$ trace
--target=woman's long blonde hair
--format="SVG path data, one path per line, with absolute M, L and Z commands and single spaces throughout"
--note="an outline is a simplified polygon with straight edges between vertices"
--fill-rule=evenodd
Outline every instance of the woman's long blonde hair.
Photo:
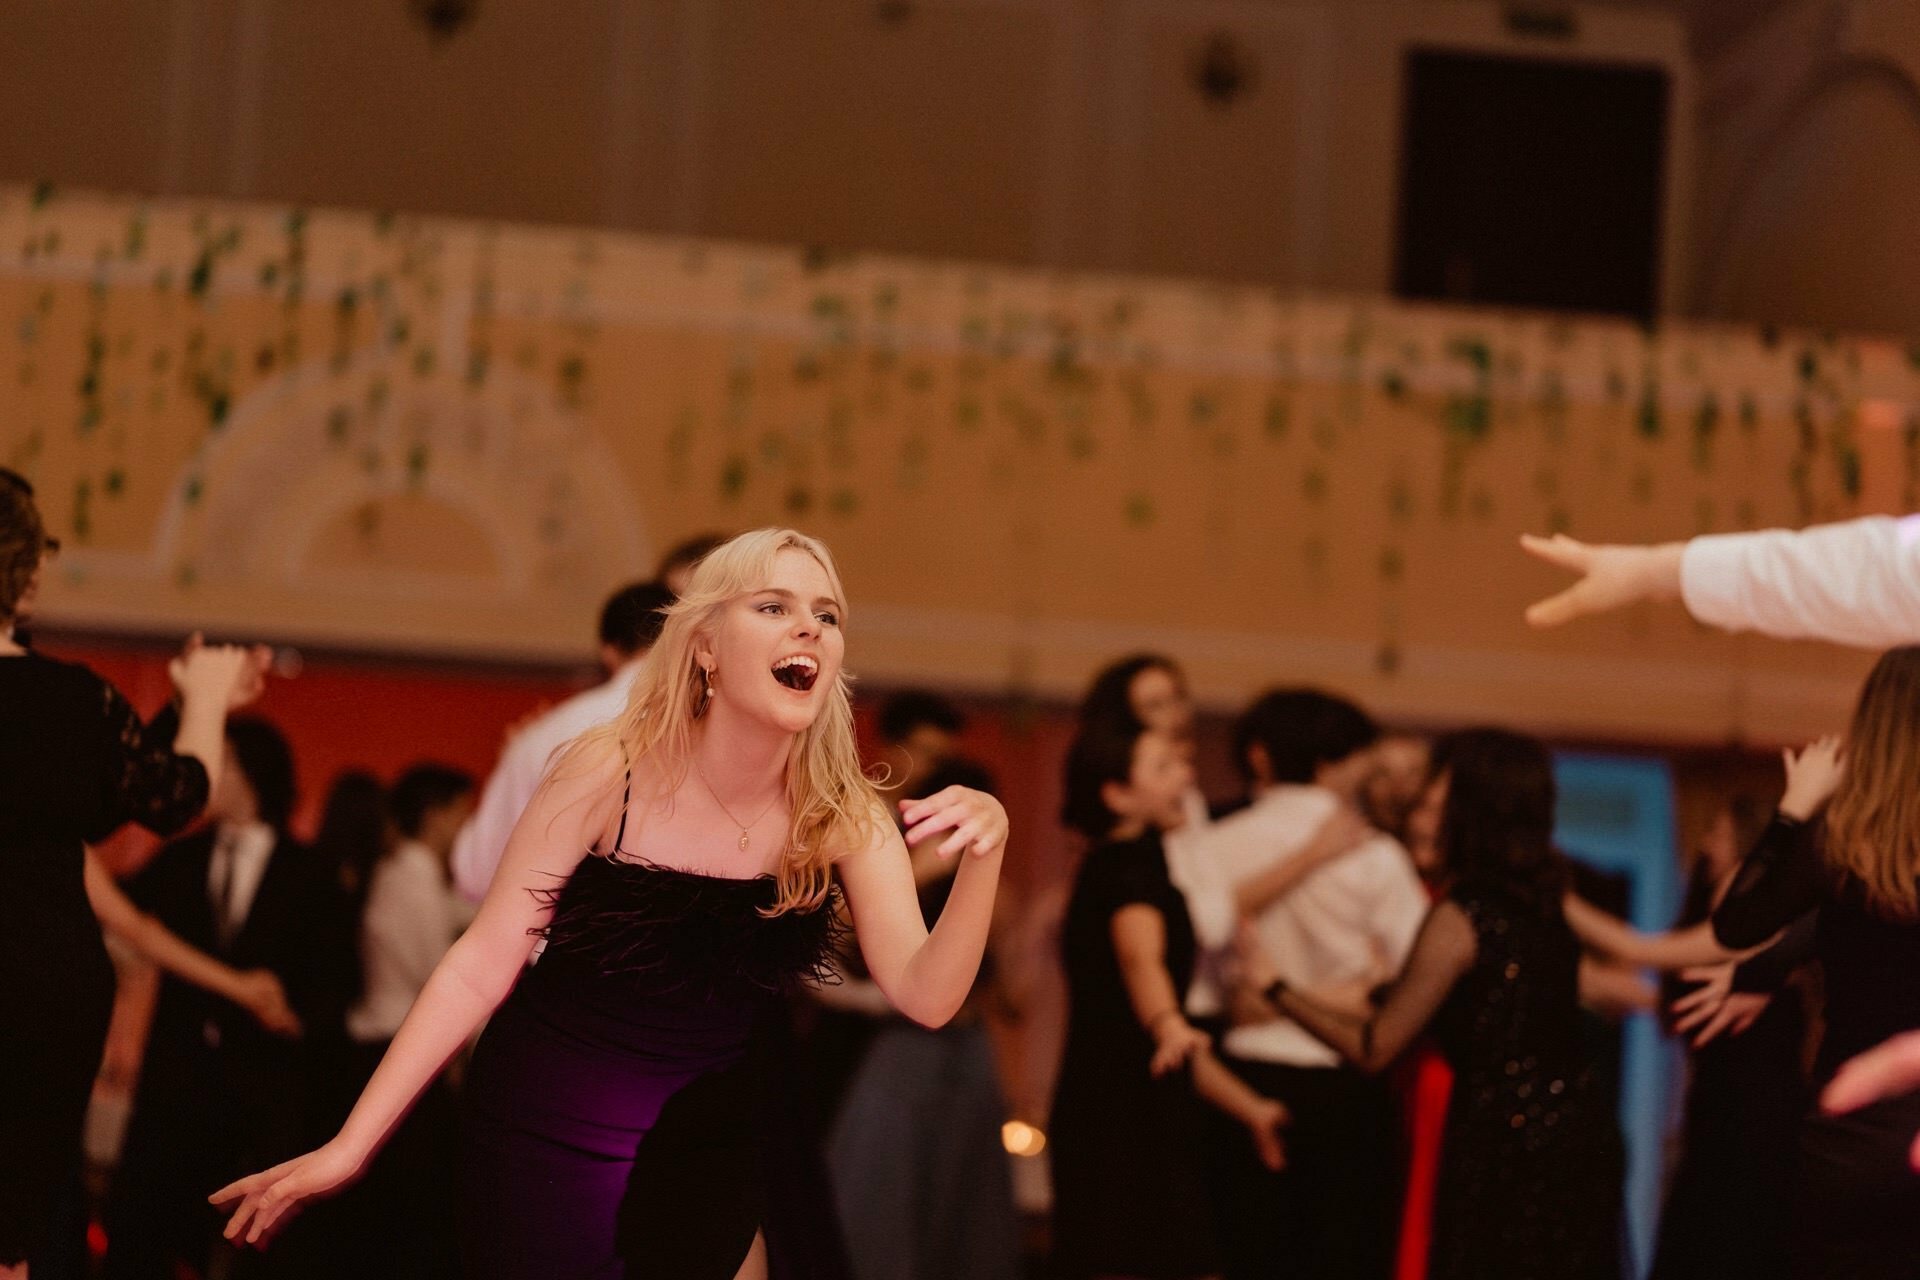
M 1869 905 L 1888 917 L 1909 920 L 1920 918 L 1920 893 L 1915 886 L 1920 871 L 1920 646 L 1894 648 L 1881 656 L 1863 686 L 1847 737 L 1845 770 L 1826 813 L 1826 858 L 1833 869 L 1858 880 L 1865 887 Z
M 819 541 L 789 529 L 771 528 L 742 533 L 706 555 L 696 565 L 685 593 L 667 609 L 664 630 L 635 675 L 626 709 L 618 718 L 575 739 L 553 772 L 567 770 L 569 757 L 585 762 L 609 745 L 616 745 L 629 767 L 653 762 L 671 791 L 685 783 L 692 756 L 694 722 L 705 701 L 706 684 L 696 657 L 697 642 L 713 633 L 726 606 L 769 585 L 777 553 L 791 548 L 812 556 L 826 573 L 845 622 L 845 595 L 829 550 Z M 817 908 L 830 892 L 832 859 L 869 842 L 880 801 L 858 758 L 849 691 L 850 679 L 843 668 L 813 725 L 795 736 L 785 774 L 791 826 L 777 875 L 778 899 L 770 914 Z

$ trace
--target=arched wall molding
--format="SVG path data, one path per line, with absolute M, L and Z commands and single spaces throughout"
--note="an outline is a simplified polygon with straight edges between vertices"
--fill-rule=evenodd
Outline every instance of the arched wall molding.
M 1817 111 L 1839 93 L 1865 84 L 1889 89 L 1906 108 L 1916 130 L 1920 132 L 1920 84 L 1903 60 L 1883 54 L 1850 54 L 1837 56 L 1817 73 L 1770 126 L 1743 165 L 1711 233 L 1701 242 L 1694 311 L 1721 315 L 1735 253 L 1741 242 L 1743 228 L 1756 216 L 1754 201 L 1775 170 L 1780 155 L 1813 119 Z

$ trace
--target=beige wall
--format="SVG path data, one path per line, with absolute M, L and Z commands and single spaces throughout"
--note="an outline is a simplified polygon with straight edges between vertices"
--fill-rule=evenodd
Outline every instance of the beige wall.
M 1593 538 L 1656 538 L 1912 505 L 1920 374 L 1896 343 L 1676 325 L 1652 336 L 1631 326 L 1203 286 L 1152 278 L 1001 270 L 882 255 L 835 259 L 714 242 L 203 202 L 151 204 L 0 188 L 0 244 L 23 246 L 0 272 L 0 461 L 29 471 L 70 544 L 45 602 L 53 621 L 108 629 L 226 631 L 353 647 L 545 659 L 576 655 L 600 597 L 691 531 L 793 521 L 828 538 L 843 557 L 854 597 L 855 668 L 875 677 L 1068 697 L 1104 659 L 1143 645 L 1180 654 L 1209 702 L 1227 705 L 1274 681 L 1315 680 L 1350 690 L 1401 719 L 1493 717 L 1575 734 L 1709 740 L 1795 736 L 1836 721 L 1861 668 L 1859 659 L 1703 634 L 1676 611 L 1651 610 L 1554 636 L 1525 631 L 1519 610 L 1555 580 L 1514 551 L 1518 531 L 1561 526 Z
M 1472 0 L 1407 3 L 1262 0 L 905 0 L 895 22 L 872 0 L 481 0 L 472 28 L 437 46 L 401 0 L 181 0 L 130 6 L 112 0 L 25 0 L 0 7 L 0 47 L 14 52 L 1 85 L 0 179 L 168 195 L 207 195 L 710 235 L 1069 268 L 1165 272 L 1294 287 L 1380 293 L 1390 284 L 1401 112 L 1400 57 L 1408 44 L 1652 62 L 1675 76 L 1675 119 L 1691 118 L 1691 71 L 1683 28 L 1672 15 L 1614 8 L 1582 10 L 1577 38 L 1542 42 L 1509 34 L 1499 5 Z M 1250 70 L 1245 93 L 1228 108 L 1209 104 L 1193 88 L 1196 60 L 1216 32 L 1231 35 Z M 1668 177 L 1676 220 L 1688 206 L 1688 138 L 1678 136 Z M 1677 251 L 1662 271 L 1674 301 L 1689 272 Z
M 1920 254 L 1913 229 L 1920 224 L 1920 14 L 1909 0 L 1799 0 L 1706 61 L 1701 70 L 1696 276 L 1689 306 L 1701 312 L 1754 323 L 1799 323 L 1903 333 L 1920 332 Z

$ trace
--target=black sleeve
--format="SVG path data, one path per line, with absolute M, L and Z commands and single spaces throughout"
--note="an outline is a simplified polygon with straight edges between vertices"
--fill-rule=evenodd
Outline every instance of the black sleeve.
M 1793 923 L 1779 941 L 1736 966 L 1732 981 L 1733 991 L 1751 993 L 1773 993 L 1783 986 L 1794 971 L 1811 958 L 1818 915 L 1817 910 L 1806 913 Z
M 1154 851 L 1140 846 L 1114 846 L 1098 854 L 1102 859 L 1096 880 L 1089 886 L 1101 916 L 1109 919 L 1124 907 L 1140 903 L 1164 911 L 1167 899 L 1166 874 Z
M 100 682 L 106 748 L 100 780 L 103 800 L 93 829 L 87 833 L 89 840 L 102 839 L 125 822 L 133 821 L 161 835 L 172 835 L 204 811 L 209 795 L 209 779 L 204 765 L 197 759 L 176 753 L 171 746 L 179 724 L 171 712 L 164 712 L 145 725 L 124 698 L 110 684 Z
M 1823 888 L 1823 876 L 1812 827 L 1777 814 L 1737 870 L 1733 883 L 1711 918 L 1714 937 L 1724 946 L 1740 950 L 1759 945 L 1820 904 Z

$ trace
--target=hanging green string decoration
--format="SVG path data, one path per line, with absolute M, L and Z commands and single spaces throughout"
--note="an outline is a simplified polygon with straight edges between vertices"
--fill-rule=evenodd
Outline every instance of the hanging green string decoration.
M 1650 369 L 1644 379 L 1634 420 L 1636 433 L 1642 440 L 1657 441 L 1664 435 L 1663 415 L 1660 398 L 1660 384 L 1656 374 Z
M 1703 472 L 1710 470 L 1712 465 L 1714 440 L 1719 426 L 1720 410 L 1718 398 L 1711 390 L 1703 395 L 1694 415 L 1692 438 L 1692 448 L 1693 462 L 1696 469 Z

